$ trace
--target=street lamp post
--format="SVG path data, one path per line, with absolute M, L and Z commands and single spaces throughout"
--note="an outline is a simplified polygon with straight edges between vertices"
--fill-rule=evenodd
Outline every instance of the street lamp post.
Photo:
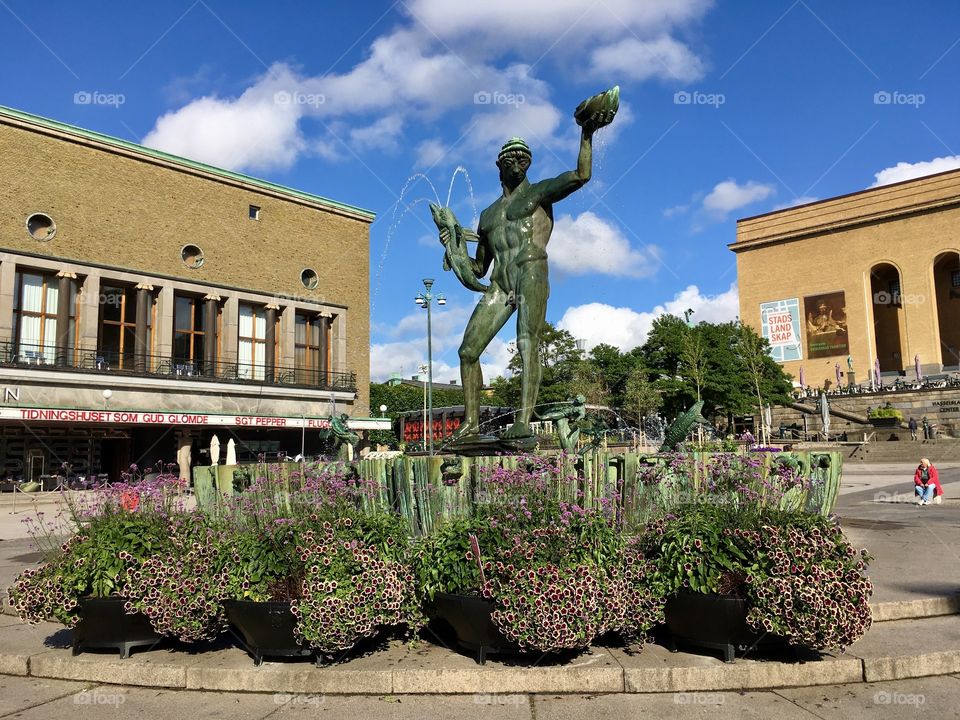
M 417 295 L 414 302 L 427 310 L 428 371 L 427 392 L 427 398 L 429 426 L 429 433 L 426 437 L 428 441 L 428 455 L 433 456 L 433 436 L 432 373 L 432 303 L 435 299 L 438 305 L 446 305 L 446 300 L 444 294 L 432 295 L 433 278 L 427 278 L 423 280 L 425 292 Z

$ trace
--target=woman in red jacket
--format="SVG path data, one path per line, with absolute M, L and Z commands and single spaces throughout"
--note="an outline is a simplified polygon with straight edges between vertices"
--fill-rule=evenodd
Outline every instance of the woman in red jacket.
M 918 504 L 922 505 L 926 505 L 932 502 L 941 502 L 941 498 L 943 491 L 939 481 L 937 469 L 931 464 L 928 458 L 922 458 L 914 476 L 915 488 L 915 493 L 918 498 Z

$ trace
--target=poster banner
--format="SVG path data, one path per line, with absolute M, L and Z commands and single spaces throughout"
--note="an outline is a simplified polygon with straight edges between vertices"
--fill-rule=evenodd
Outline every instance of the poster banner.
M 845 303 L 845 292 L 831 293 L 804 297 L 804 311 L 806 322 L 806 332 L 807 354 L 808 358 L 821 358 L 849 354 L 847 322 Z
M 761 334 L 769 342 L 771 357 L 778 362 L 794 361 L 803 359 L 800 331 L 800 311 L 798 298 L 767 302 L 760 305 L 761 317 Z

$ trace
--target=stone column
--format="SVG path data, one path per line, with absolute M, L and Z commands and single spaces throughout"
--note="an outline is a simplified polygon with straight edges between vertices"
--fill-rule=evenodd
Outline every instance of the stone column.
M 324 386 L 328 384 L 329 378 L 331 343 L 331 338 L 330 338 L 333 315 L 328 312 L 322 312 L 319 314 L 320 342 L 320 362 L 316 377 L 316 384 L 319 386 Z
M 136 285 L 137 294 L 136 299 L 134 364 L 135 372 L 144 373 L 148 370 L 148 357 L 150 348 L 149 337 L 149 318 L 152 307 L 152 298 L 153 286 L 146 283 L 140 283 Z
M 98 269 L 90 269 L 80 289 L 81 295 L 79 324 L 78 331 L 79 335 L 77 345 L 86 350 L 95 352 L 99 350 L 100 308 L 100 275 Z
M 153 331 L 155 335 L 155 341 L 154 345 L 157 356 L 169 359 L 172 355 L 175 302 L 175 294 L 172 286 L 165 286 L 159 289 L 157 314 Z
M 273 303 L 265 305 L 265 358 L 264 383 L 273 383 L 275 378 L 276 356 L 276 335 L 277 313 L 280 307 Z
M 238 358 L 238 343 L 239 301 L 236 296 L 227 296 L 223 306 L 221 326 L 221 363 L 236 363 Z
M 73 366 L 73 361 L 70 344 L 70 309 L 71 291 L 77 275 L 72 272 L 63 270 L 57 273 L 58 283 L 56 349 L 55 364 L 59 367 Z
M 295 352 L 296 308 L 292 306 L 288 306 L 281 309 L 279 328 L 279 338 L 277 364 L 281 366 L 286 366 L 290 368 L 294 368 L 296 364 Z
M 211 377 L 216 375 L 217 345 L 217 320 L 220 296 L 212 293 L 205 296 L 204 315 L 204 352 L 202 374 Z
M 16 263 L 12 258 L 0 260 L 0 343 L 16 341 L 13 335 L 13 311 L 16 280 Z

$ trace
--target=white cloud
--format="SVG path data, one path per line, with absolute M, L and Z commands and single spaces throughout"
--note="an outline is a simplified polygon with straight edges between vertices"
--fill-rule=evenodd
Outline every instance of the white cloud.
M 364 149 L 376 149 L 391 150 L 396 148 L 399 137 L 403 129 L 403 118 L 396 114 L 392 114 L 383 117 L 367 126 L 350 129 L 350 138 L 357 147 Z
M 264 170 L 290 167 L 306 146 L 299 129 L 300 108 L 294 105 L 277 103 L 264 89 L 286 73 L 285 68 L 276 68 L 264 78 L 265 83 L 255 85 L 234 100 L 210 96 L 195 100 L 178 110 L 161 116 L 153 129 L 143 140 L 144 145 L 231 170 L 241 169 Z
M 425 168 L 432 167 L 440 163 L 448 153 L 449 149 L 442 141 L 436 138 L 430 138 L 420 143 L 416 149 L 416 156 L 415 167 L 420 168 Z
M 655 307 L 649 311 L 637 311 L 628 307 L 616 307 L 601 303 L 592 303 L 568 308 L 559 322 L 558 327 L 567 330 L 576 338 L 586 339 L 588 349 L 601 343 L 611 344 L 625 351 L 642 344 L 645 340 L 656 318 L 666 314 L 681 316 L 686 309 L 694 310 L 693 321 L 724 322 L 735 320 L 739 312 L 739 300 L 737 287 L 734 283 L 726 292 L 712 296 L 702 294 L 697 286 L 690 285 L 664 304 Z
M 657 78 L 685 83 L 700 79 L 704 73 L 703 63 L 698 56 L 682 43 L 669 36 L 662 35 L 652 40 L 641 40 L 634 37 L 625 38 L 617 42 L 597 49 L 591 54 L 591 70 L 594 75 L 623 77 L 638 81 L 643 81 L 653 78 Z
M 627 35 L 651 42 L 673 29 L 700 19 L 712 4 L 712 0 L 609 0 L 589 3 L 578 0 L 491 0 L 473 3 L 452 3 L 447 0 L 414 0 L 406 5 L 412 20 L 464 52 L 529 53 L 535 58 L 550 50 L 559 55 L 617 41 Z
M 807 195 L 797 197 L 787 202 L 776 205 L 773 209 L 774 211 L 784 209 L 791 208 L 810 203 L 815 202 L 820 199 L 814 196 L 805 196 Z
M 883 169 L 875 174 L 875 181 L 870 187 L 876 187 L 960 168 L 960 155 L 954 155 L 935 158 L 929 161 L 922 161 L 914 163 L 900 162 L 894 166 Z
M 576 275 L 594 273 L 627 277 L 644 277 L 654 274 L 659 265 L 658 248 L 650 245 L 641 250 L 633 248 L 617 227 L 587 210 L 575 218 L 568 214 L 563 214 L 556 220 L 548 251 L 552 266 L 560 272 Z
M 703 200 L 702 206 L 704 210 L 713 215 L 720 217 L 724 217 L 732 211 L 767 198 L 775 192 L 774 186 L 751 181 L 741 185 L 731 178 L 715 185 L 713 189 Z
M 555 147 L 576 127 L 549 99 L 550 86 L 533 76 L 529 62 L 565 61 L 574 53 L 581 57 L 578 74 L 597 73 L 606 80 L 613 74 L 637 80 L 668 76 L 686 81 L 702 73 L 702 64 L 697 55 L 672 34 L 703 17 L 712 0 L 607 0 L 585 7 L 581 0 L 493 0 L 465 5 L 444 0 L 414 0 L 406 5 L 402 23 L 371 42 L 362 60 L 344 72 L 308 77 L 283 63 L 277 63 L 238 97 L 205 96 L 163 115 L 145 139 L 145 144 L 230 169 L 264 170 L 289 167 L 304 153 L 337 162 L 352 150 L 393 149 L 405 128 L 414 123 L 433 122 L 452 110 L 474 109 L 473 119 L 451 130 L 467 134 L 457 152 L 485 153 L 513 134 L 523 134 L 540 146 Z M 424 140 L 415 150 L 417 166 L 428 166 L 448 157 L 442 139 Z M 477 93 L 500 94 L 522 98 L 521 102 L 477 104 Z M 299 122 L 306 117 L 324 121 L 321 131 L 304 139 Z M 626 110 L 616 129 L 630 119 Z
M 427 363 L 427 347 L 425 310 L 417 309 L 390 326 L 377 328 L 391 340 L 381 343 L 372 343 L 370 347 L 370 366 L 371 378 L 375 381 L 385 381 L 398 372 L 407 378 L 418 373 L 419 366 Z M 457 353 L 467 321 L 473 310 L 472 306 L 448 306 L 434 309 L 432 330 L 434 378 L 437 382 L 449 382 L 460 377 Z M 481 357 L 481 367 L 485 382 L 504 374 L 510 359 L 509 344 L 498 337 L 493 340 Z

